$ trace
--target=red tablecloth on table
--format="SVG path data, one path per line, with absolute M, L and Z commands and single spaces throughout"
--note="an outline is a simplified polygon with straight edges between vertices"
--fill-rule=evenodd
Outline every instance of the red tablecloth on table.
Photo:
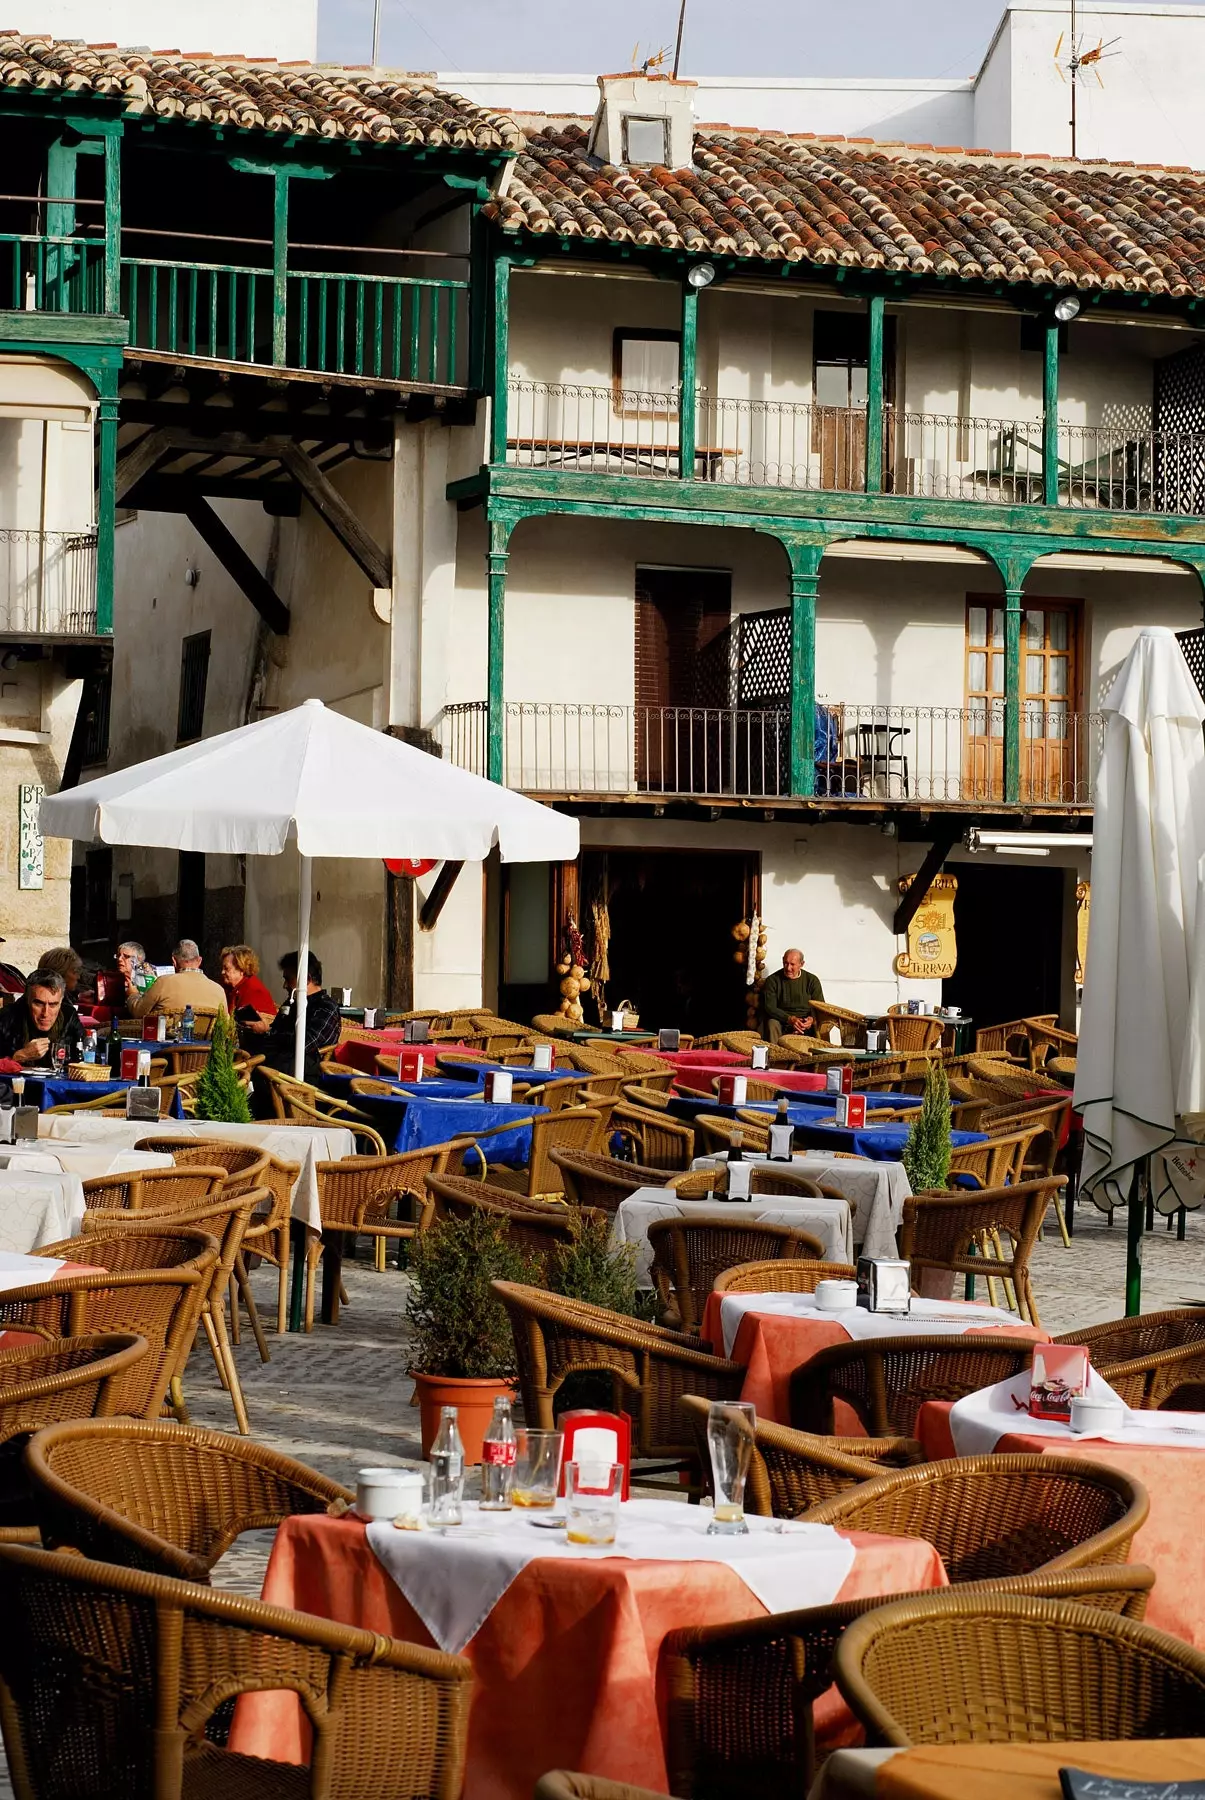
M 745 1312 L 733 1345 L 731 1360 L 746 1366 L 747 1372 L 741 1398 L 753 1403 L 760 1418 L 789 1425 L 789 1388 L 793 1372 L 826 1348 L 851 1341 L 849 1335 L 837 1320 L 768 1313 Z M 720 1354 L 724 1353 L 720 1309 L 722 1294 L 708 1295 L 700 1334 Z M 834 1406 L 834 1428 L 840 1435 L 867 1436 L 854 1411 L 839 1399 Z M 981 1326 L 975 1329 L 1022 1336 L 1028 1341 L 1046 1341 L 1048 1333 L 1019 1322 L 1015 1327 Z M 900 1335 L 905 1335 L 910 1327 L 901 1321 Z
M 35 1345 L 44 1341 L 40 1333 L 13 1329 L 0 1331 L 0 1350 L 7 1351 L 26 1346 Z M 49 1281 L 57 1281 L 71 1276 L 101 1274 L 106 1273 L 101 1265 L 89 1265 L 66 1261 L 45 1278 Z M 0 1304 L 5 1299 L 5 1292 L 0 1289 Z M 32 1277 L 28 1285 L 35 1285 L 37 1277 Z
M 677 1626 L 726 1623 L 764 1616 L 764 1608 L 730 1567 L 720 1563 L 591 1559 L 580 1562 L 546 1559 L 530 1563 L 517 1577 L 466 1648 L 477 1677 L 471 1714 L 464 1800 L 528 1800 L 538 1777 L 551 1768 L 569 1768 L 665 1792 L 668 1784 L 663 1738 L 664 1696 L 658 1693 L 657 1661 L 665 1634 Z M 262 1592 L 264 1600 L 430 1647 L 426 1628 L 372 1552 L 362 1523 L 318 1515 L 288 1518 L 278 1531 Z M 851 1533 L 857 1557 L 837 1599 L 941 1587 L 947 1578 L 936 1550 L 920 1540 Z M 294 1697 L 274 1692 L 240 1699 L 229 1748 L 294 1763 L 303 1759 L 302 1719 Z M 851 1723 L 834 1691 L 822 1708 L 831 1730 L 846 1731 Z
M 345 1040 L 336 1047 L 331 1060 L 373 1076 L 379 1075 L 375 1058 L 382 1053 L 394 1053 L 404 1047 L 404 1036 L 402 1027 L 384 1028 L 368 1036 Z M 459 1042 L 428 1043 L 413 1047 L 424 1051 L 426 1069 L 434 1073 L 436 1052 L 473 1048 Z
M 996 1446 L 996 1454 L 1039 1454 L 1077 1456 L 1122 1470 L 1145 1485 L 1151 1502 L 1147 1521 L 1135 1537 L 1129 1560 L 1155 1569 L 1157 1580 L 1148 1603 L 1146 1622 L 1205 1650 L 1205 1562 L 1196 1513 L 1205 1479 L 1205 1451 L 1172 1445 L 1129 1446 L 1093 1439 L 1028 1436 L 1022 1431 L 1002 1436 Z M 949 1424 L 950 1402 L 929 1402 L 921 1409 L 916 1433 L 931 1460 L 954 1456 L 955 1450 Z

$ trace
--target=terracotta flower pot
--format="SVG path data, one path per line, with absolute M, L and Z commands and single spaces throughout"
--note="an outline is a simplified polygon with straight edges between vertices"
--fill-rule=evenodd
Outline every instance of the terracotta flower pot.
M 422 1456 L 426 1458 L 439 1429 L 441 1408 L 454 1405 L 458 1410 L 458 1428 L 463 1444 L 466 1465 L 478 1465 L 482 1460 L 482 1445 L 492 1417 L 495 1398 L 514 1394 L 514 1383 L 508 1380 L 492 1378 L 457 1378 L 412 1371 L 416 1399 L 420 1409 Z

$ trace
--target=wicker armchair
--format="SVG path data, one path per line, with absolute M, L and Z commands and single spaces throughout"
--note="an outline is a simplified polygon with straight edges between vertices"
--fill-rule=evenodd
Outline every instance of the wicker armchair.
M 870 1436 L 914 1435 L 920 1407 L 930 1400 L 952 1401 L 1008 1378 L 1030 1365 L 1032 1345 L 999 1333 L 953 1337 L 913 1335 L 836 1345 L 821 1351 L 794 1373 L 790 1383 L 791 1426 L 820 1435 L 831 1435 L 834 1430 L 834 1401 L 839 1399 L 850 1406 Z
M 950 1159 L 950 1178 L 959 1177 L 961 1186 L 997 1189 L 1023 1181 L 1026 1164 L 1041 1156 L 1044 1165 L 1053 1159 L 1053 1141 L 1049 1132 L 1040 1127 L 1027 1125 L 1019 1130 L 990 1137 L 984 1142 L 953 1147 Z M 1049 1141 L 1049 1148 L 1036 1144 L 1039 1137 Z
M 642 1051 L 624 1049 L 619 1057 L 624 1075 L 629 1081 L 634 1077 L 646 1087 L 665 1092 L 672 1086 L 676 1073 L 675 1066 L 658 1055 Z
M 942 1021 L 922 1014 L 897 1013 L 892 1008 L 886 1020 L 887 1039 L 892 1052 L 913 1055 L 927 1054 L 939 1048 L 943 1030 Z
M 201 1800 L 202 1795 L 291 1800 L 351 1794 L 453 1800 L 463 1780 L 472 1670 L 468 1661 L 225 1592 L 71 1555 L 13 1546 L 0 1549 L 0 1603 L 7 1625 L 0 1637 L 0 1717 L 22 1800 L 79 1800 L 83 1794 L 120 1795 L 123 1800 Z M 315 1738 L 309 1769 L 232 1753 L 205 1734 L 222 1730 L 214 1715 L 243 1690 L 295 1689 Z
M 555 1150 L 550 1152 L 551 1159 L 561 1171 L 566 1199 L 572 1204 L 595 1207 L 609 1213 L 615 1213 L 624 1199 L 643 1187 L 663 1187 L 666 1183 L 666 1170 L 657 1167 L 622 1161 L 599 1153 Z
M 197 1582 L 208 1582 L 212 1568 L 244 1531 L 273 1527 L 294 1513 L 341 1513 L 354 1499 L 354 1493 L 304 1465 L 261 1444 L 194 1427 L 119 1418 L 88 1422 L 74 1419 L 42 1429 L 28 1447 L 25 1466 L 46 1548 L 72 1548 L 93 1559 Z
M 770 1122 L 768 1116 L 762 1124 L 738 1121 L 719 1115 L 700 1113 L 694 1118 L 694 1128 L 697 1137 L 701 1138 L 704 1152 L 708 1154 L 726 1154 L 739 1141 L 743 1149 L 762 1154 L 768 1153 L 770 1144 Z
M 1121 1471 L 1080 1458 L 1022 1454 L 977 1456 L 939 1461 L 882 1476 L 808 1510 L 808 1520 L 848 1529 L 924 1539 L 938 1549 L 951 1584 L 1051 1569 L 1127 1561 L 1134 1536 L 1150 1512 L 1146 1488 Z
M 990 1282 L 998 1278 L 1012 1284 L 1021 1314 L 1037 1327 L 1041 1323 L 1029 1273 L 1029 1260 L 1051 1200 L 1063 1185 L 1062 1177 L 1049 1178 L 965 1193 L 927 1193 L 910 1197 L 905 1204 L 899 1236 L 899 1256 L 911 1260 L 914 1281 L 919 1270 L 930 1269 L 987 1277 Z
M 536 1259 L 542 1270 L 557 1248 L 575 1243 L 584 1220 L 606 1222 L 607 1215 L 590 1208 L 527 1200 L 509 1190 L 464 1177 L 433 1174 L 426 1182 L 427 1195 L 420 1228 L 427 1230 L 433 1222 L 446 1217 L 466 1218 L 476 1213 L 483 1214 L 504 1227 L 509 1243 Z
M 215 1159 L 207 1160 L 185 1172 L 167 1168 L 139 1170 L 86 1179 L 82 1185 L 88 1209 L 153 1211 L 158 1212 L 183 1210 L 204 1202 L 223 1189 L 227 1171 Z
M 717 1399 L 738 1399 L 746 1371 L 742 1366 L 701 1351 L 696 1340 L 599 1307 L 517 1284 L 494 1282 L 492 1286 L 508 1312 L 514 1335 L 524 1415 L 529 1424 L 550 1430 L 555 1425 L 555 1397 L 568 1376 L 581 1372 L 601 1371 L 611 1375 L 612 1410 L 633 1415 L 633 1453 L 641 1458 L 668 1457 L 695 1463 L 695 1443 L 679 1401 L 686 1392 Z
M 867 1023 L 866 1017 L 858 1012 L 834 1006 L 826 1002 L 813 1000 L 809 1004 L 809 1009 L 814 1022 L 813 1033 L 824 1042 L 835 1024 L 841 1032 L 842 1046 L 846 1048 L 864 1046 Z M 787 1034 L 791 1038 L 792 1048 L 794 1043 L 794 1034 Z
M 119 1230 L 108 1235 L 95 1232 L 40 1249 L 37 1256 L 98 1265 L 105 1273 L 61 1277 L 0 1294 L 0 1329 L 12 1328 L 50 1338 L 114 1331 L 134 1333 L 146 1339 L 149 1352 L 116 1381 L 112 1410 L 144 1418 L 157 1417 L 170 1387 L 188 1358 L 217 1263 L 219 1247 L 215 1238 L 200 1231 L 173 1226 L 169 1229 Z
M 816 1771 L 813 1703 L 830 1688 L 833 1650 L 853 1621 L 904 1596 L 872 1596 L 807 1610 L 717 1626 L 676 1629 L 663 1640 L 661 1667 L 668 1691 L 668 1759 L 671 1787 L 686 1795 L 707 1795 L 709 1800 L 744 1800 L 755 1791 L 761 1800 L 796 1800 L 808 1791 Z M 964 1606 L 985 1604 L 999 1594 L 1059 1599 L 1140 1619 L 1155 1577 L 1153 1571 L 1138 1564 L 1009 1577 L 1002 1581 L 964 1584 L 956 1595 Z M 733 1733 L 733 1720 L 741 1721 L 740 1733 Z
M 706 1302 L 716 1278 L 728 1269 L 751 1260 L 769 1260 L 774 1256 L 794 1259 L 823 1256 L 823 1245 L 808 1233 L 789 1226 L 709 1219 L 667 1218 L 649 1224 L 647 1236 L 653 1251 L 651 1275 L 661 1308 L 662 1322 L 672 1329 L 698 1335 Z
M 625 1103 L 656 1113 L 667 1113 L 670 1105 L 670 1094 L 668 1090 L 645 1083 L 629 1081 L 623 1085 L 622 1094 Z
M 625 1089 L 625 1099 L 613 1108 L 611 1126 L 631 1147 L 638 1162 L 665 1172 L 677 1172 L 689 1169 L 695 1153 L 695 1133 L 692 1127 L 670 1116 L 666 1110 L 633 1105 L 629 1096 L 637 1090 L 630 1086 Z
M 24 1449 L 30 1435 L 58 1419 L 78 1420 L 112 1413 L 118 1398 L 117 1385 L 127 1370 L 147 1355 L 147 1340 L 132 1333 L 100 1333 L 92 1335 L 48 1339 L 0 1350 L 0 1541 L 38 1541 L 37 1517 L 29 1487 Z
M 751 1261 L 727 1269 L 715 1279 L 712 1291 L 718 1293 L 760 1293 L 783 1292 L 804 1294 L 813 1293 L 820 1280 L 848 1280 L 857 1278 L 855 1266 L 815 1259 L 782 1259 Z
M 1199 1308 L 1187 1308 L 1109 1321 L 1058 1337 L 1053 1342 L 1087 1346 L 1092 1364 L 1129 1407 L 1155 1410 L 1165 1405 L 1176 1388 L 1205 1381 L 1205 1313 Z
M 537 1033 L 558 1039 L 562 1037 L 571 1041 L 576 1027 L 564 1014 L 538 1014 L 532 1017 L 532 1025 Z
M 783 1049 L 781 1039 L 776 1044 L 769 1044 L 758 1032 L 745 1031 L 720 1034 L 720 1048 L 750 1059 L 755 1046 L 763 1046 L 767 1049 L 767 1068 L 791 1069 L 800 1066 L 801 1059 L 790 1051 Z
M 1070 1602 L 1001 1595 L 915 1595 L 852 1622 L 835 1649 L 834 1671 L 839 1689 L 873 1744 L 1048 1742 L 1197 1736 L 1205 1710 L 1205 1654 L 1151 1627 Z M 1051 1672 L 1050 1678 L 1034 1678 L 1038 1670 Z
M 317 1271 L 327 1233 L 353 1239 L 360 1234 L 372 1238 L 383 1253 L 388 1241 L 400 1242 L 415 1236 L 420 1227 L 427 1175 L 445 1171 L 450 1154 L 448 1145 L 435 1145 L 421 1150 L 373 1156 L 355 1156 L 315 1164 L 323 1234 L 308 1233 L 305 1248 L 305 1331 L 312 1332 Z M 402 1207 L 410 1207 L 411 1217 L 401 1218 Z M 397 1216 L 390 1215 L 396 1204 Z
M 756 1196 L 777 1196 L 803 1198 L 842 1197 L 816 1183 L 790 1165 L 769 1162 L 750 1165 L 750 1192 Z M 727 1194 L 728 1169 L 726 1164 L 717 1164 L 711 1168 L 702 1168 L 672 1179 L 669 1184 L 681 1197 L 697 1200 L 712 1192 Z
M 527 1167 L 520 1169 L 512 1169 L 499 1164 L 488 1165 L 488 1178 L 491 1183 L 531 1199 L 541 1195 L 563 1195 L 562 1172 L 550 1155 L 553 1149 L 596 1151 L 600 1144 L 602 1120 L 598 1109 L 574 1107 L 535 1117 L 531 1120 L 531 1148 Z M 482 1157 L 482 1178 L 486 1179 L 486 1166 Z
M 754 1448 L 746 1484 L 745 1510 L 759 1516 L 794 1519 L 822 1501 L 869 1480 L 887 1469 L 902 1468 L 926 1461 L 921 1444 L 909 1438 L 817 1437 L 759 1419 L 754 1426 Z M 711 1491 L 707 1428 L 711 1402 L 687 1394 L 682 1402 L 693 1428 L 707 1492 Z
M 387 1153 L 384 1141 L 359 1110 L 321 1090 L 265 1065 L 258 1072 L 269 1087 L 276 1119 L 280 1122 L 322 1126 L 338 1125 L 352 1130 L 356 1137 L 369 1144 L 373 1153 L 383 1155 Z

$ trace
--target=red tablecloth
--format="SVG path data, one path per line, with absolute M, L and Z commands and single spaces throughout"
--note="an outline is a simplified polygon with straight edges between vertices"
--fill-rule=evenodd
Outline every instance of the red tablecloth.
M 789 1388 L 793 1372 L 826 1348 L 851 1341 L 849 1335 L 837 1320 L 768 1313 L 745 1312 L 734 1340 L 731 1360 L 746 1366 L 747 1372 L 741 1397 L 755 1405 L 759 1417 L 789 1425 Z M 700 1334 L 722 1355 L 723 1338 L 720 1315 L 721 1294 L 708 1295 Z M 836 1401 L 834 1411 L 835 1430 L 842 1435 L 867 1436 L 855 1413 L 844 1402 Z M 1031 1341 L 1046 1341 L 1048 1333 L 1019 1322 L 1015 1327 L 980 1326 L 976 1329 L 1014 1333 Z M 900 1335 L 906 1335 L 910 1327 L 901 1320 Z
M 528 1800 L 538 1777 L 551 1768 L 569 1768 L 665 1792 L 668 1784 L 663 1741 L 664 1695 L 658 1692 L 657 1659 L 665 1634 L 677 1626 L 725 1623 L 764 1616 L 764 1609 L 732 1569 L 722 1563 L 584 1560 L 536 1560 L 517 1577 L 466 1648 L 477 1677 L 471 1714 L 464 1800 Z M 265 1600 L 430 1647 L 432 1638 L 368 1546 L 365 1528 L 355 1520 L 300 1515 L 286 1520 L 278 1531 L 262 1592 Z M 857 1555 L 838 1599 L 944 1586 L 945 1571 L 933 1546 L 918 1540 L 852 1533 Z M 283 1761 L 304 1759 L 301 1714 L 292 1695 L 274 1692 L 241 1698 L 230 1740 L 230 1749 Z M 830 1731 L 845 1736 L 852 1723 L 834 1691 L 817 1710 Z
M 6 1351 L 39 1343 L 44 1341 L 39 1333 L 13 1329 L 0 1331 L 0 1350 Z M 82 1264 L 65 1260 L 60 1266 L 43 1278 L 48 1281 L 57 1281 L 72 1276 L 98 1274 L 105 1272 L 102 1266 Z M 41 1277 L 35 1272 L 30 1275 L 27 1286 L 35 1286 Z M 5 1298 L 6 1290 L 0 1288 L 0 1303 Z M 40 1261 L 45 1269 L 45 1260 L 31 1257 L 30 1261 Z
M 1151 1502 L 1148 1519 L 1135 1538 L 1129 1560 L 1154 1568 L 1157 1579 L 1147 1607 L 1146 1622 L 1205 1650 L 1205 1558 L 1197 1528 L 1196 1512 L 1205 1479 L 1205 1451 L 1171 1445 L 1132 1446 L 1081 1438 L 1055 1439 L 1018 1432 L 1005 1435 L 996 1444 L 996 1454 L 1028 1453 L 1078 1456 L 1122 1470 L 1146 1486 Z M 954 1456 L 955 1452 L 949 1424 L 950 1402 L 928 1402 L 920 1411 L 917 1434 L 931 1460 Z

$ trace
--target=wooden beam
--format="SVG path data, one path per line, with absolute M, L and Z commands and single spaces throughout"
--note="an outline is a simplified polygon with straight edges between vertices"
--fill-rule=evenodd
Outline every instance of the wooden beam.
M 933 880 L 940 871 L 951 850 L 959 840 L 961 833 L 947 828 L 937 834 L 919 869 L 901 898 L 893 919 L 893 931 L 898 937 L 905 934 L 911 921 L 923 902 Z
M 392 584 L 391 560 L 363 526 L 352 509 L 310 456 L 296 443 L 280 442 L 278 453 L 282 464 L 295 479 L 320 516 L 364 573 L 374 588 L 389 588 Z
M 127 497 L 125 504 L 136 509 L 150 511 L 185 512 L 194 498 L 234 500 L 261 505 L 270 516 L 296 517 L 300 510 L 301 496 L 292 482 L 279 479 L 250 480 L 233 477 L 192 477 L 186 474 L 178 476 L 153 476 L 145 478 Z
M 387 943 L 386 966 L 386 1004 L 392 1010 L 409 1011 L 413 1006 L 414 881 L 410 875 L 398 875 L 388 872 L 387 877 Z
M 419 914 L 419 926 L 422 931 L 428 932 L 434 929 L 442 910 L 463 867 L 463 863 L 458 861 L 445 861 L 442 865 L 430 892 L 423 904 Z
M 121 457 L 117 465 L 115 491 L 116 501 L 119 505 L 128 493 L 146 476 L 150 474 L 172 447 L 173 433 L 166 428 L 149 432 Z
M 290 613 L 270 583 L 203 496 L 193 495 L 184 510 L 190 522 L 272 631 L 279 635 L 287 635 L 290 625 Z

